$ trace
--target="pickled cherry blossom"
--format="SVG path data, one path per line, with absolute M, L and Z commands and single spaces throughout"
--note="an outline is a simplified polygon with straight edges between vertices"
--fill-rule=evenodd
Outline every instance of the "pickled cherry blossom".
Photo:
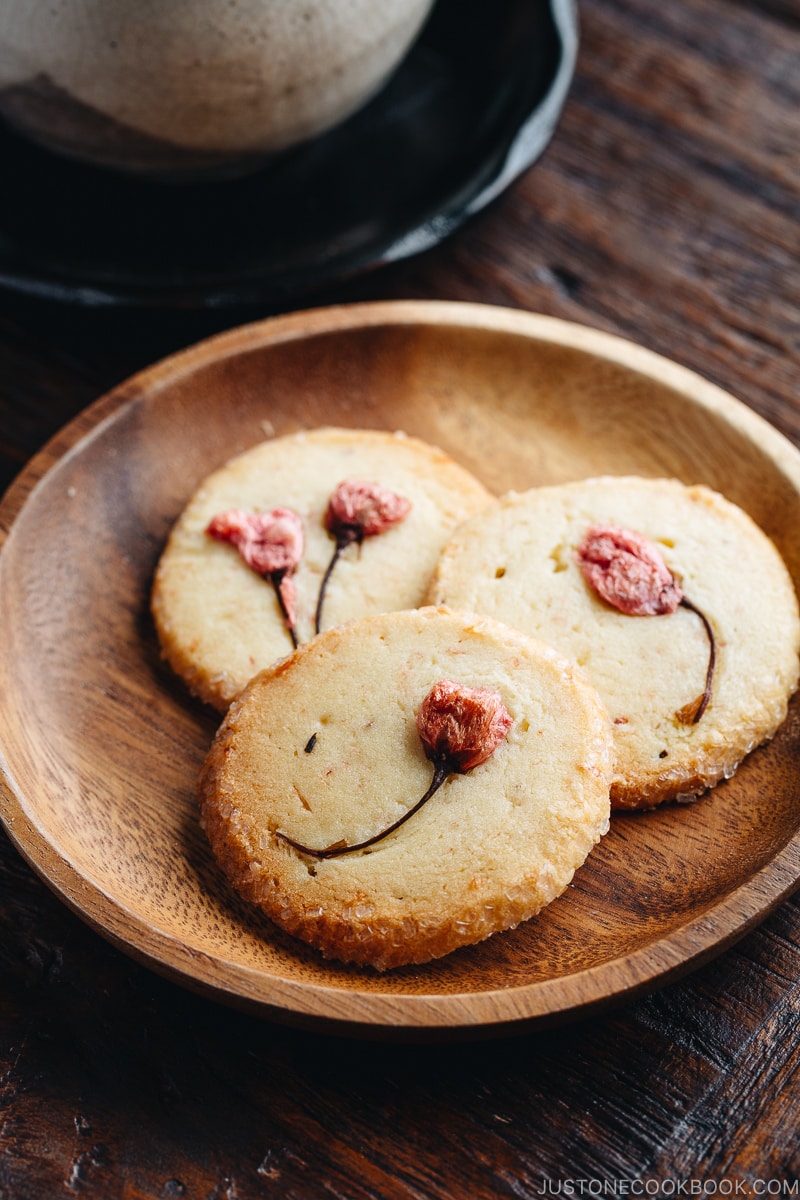
M 411 509 L 411 504 L 405 497 L 375 483 L 345 480 L 336 487 L 329 500 L 324 519 L 325 528 L 335 538 L 335 548 L 321 583 L 315 617 L 315 632 L 320 633 L 323 607 L 327 587 L 336 564 L 343 551 L 354 542 L 360 546 L 364 539 L 378 535 L 405 519 Z
M 497 692 L 487 688 L 472 688 L 444 679 L 436 683 L 424 698 L 416 715 L 416 726 L 426 755 L 434 764 L 433 778 L 425 794 L 395 822 L 370 838 L 352 845 L 341 842 L 319 849 L 303 845 L 277 830 L 277 836 L 298 851 L 318 859 L 327 859 L 367 848 L 382 840 L 401 826 L 423 806 L 452 774 L 464 774 L 487 761 L 506 737 L 513 721 Z
M 673 614 L 679 606 L 695 613 L 702 623 L 709 645 L 709 656 L 703 692 L 676 712 L 675 717 L 681 724 L 695 724 L 701 719 L 711 700 L 716 657 L 716 644 L 713 629 L 706 615 L 689 600 L 667 565 L 659 549 L 649 540 L 637 532 L 614 526 L 593 526 L 587 530 L 576 551 L 576 558 L 585 580 L 600 598 L 626 615 L 639 616 L 656 616 Z
M 259 514 L 236 510 L 229 510 L 216 515 L 207 526 L 206 533 L 215 539 L 229 543 L 235 547 L 246 564 L 259 575 L 270 580 L 274 588 L 285 624 L 295 648 L 298 644 L 296 633 L 296 586 L 293 576 L 303 554 L 304 543 L 302 523 L 298 515 L 290 509 L 279 507 L 267 512 Z
M 656 546 L 642 535 L 626 529 L 609 526 L 594 526 L 587 531 L 576 552 L 579 565 L 587 582 L 605 601 L 628 615 L 661 615 L 674 612 L 683 598 L 683 593 Z
M 466 687 L 444 678 L 437 683 L 425 697 L 416 716 L 417 729 L 428 757 L 435 763 L 443 762 L 451 772 L 464 773 L 486 761 L 505 738 L 512 722 L 499 694 L 491 689 Z
M 405 497 L 374 483 L 348 480 L 340 483 L 331 495 L 325 517 L 325 528 L 337 538 L 344 537 L 349 541 L 359 542 L 368 537 L 378 535 L 404 519 L 411 509 L 411 504 Z

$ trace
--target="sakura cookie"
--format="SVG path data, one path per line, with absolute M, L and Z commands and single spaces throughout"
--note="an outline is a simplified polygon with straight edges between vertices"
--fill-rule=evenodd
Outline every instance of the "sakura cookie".
M 552 644 L 580 666 L 607 704 L 615 732 L 616 764 L 610 799 L 614 808 L 650 808 L 670 798 L 689 799 L 732 774 L 743 757 L 775 732 L 786 716 L 788 699 L 797 686 L 800 633 L 797 598 L 788 572 L 774 545 L 742 510 L 703 486 L 686 487 L 678 481 L 605 477 L 509 495 L 462 526 L 445 549 L 428 590 L 428 602 L 478 610 Z
M 200 782 L 203 822 L 215 854 L 234 886 L 279 926 L 333 958 L 383 969 L 430 960 L 526 921 L 561 893 L 608 826 L 612 738 L 607 715 L 594 690 L 568 660 L 527 636 L 485 618 L 428 608 L 367 617 L 320 635 L 282 663 L 257 675 L 231 706 L 210 750 Z
M 326 428 L 266 441 L 232 460 L 203 483 L 174 527 L 155 574 L 151 606 L 164 657 L 195 694 L 223 711 L 254 674 L 288 653 L 320 629 L 376 612 L 410 608 L 419 605 L 440 551 L 458 523 L 494 499 L 478 480 L 436 447 L 402 434 Z

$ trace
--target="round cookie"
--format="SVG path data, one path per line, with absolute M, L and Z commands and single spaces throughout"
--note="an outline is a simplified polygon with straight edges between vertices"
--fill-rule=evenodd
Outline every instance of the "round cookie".
M 774 545 L 742 510 L 708 489 L 671 480 L 606 477 L 508 495 L 460 528 L 443 552 L 428 591 L 427 601 L 483 612 L 548 642 L 576 662 L 599 691 L 614 724 L 617 762 L 611 792 L 612 808 L 650 808 L 669 798 L 688 799 L 730 776 L 747 753 L 774 733 L 786 716 L 788 698 L 797 686 L 800 625 L 793 583 Z M 605 602 L 585 581 L 576 552 L 589 530 L 599 525 L 632 531 L 654 543 L 686 597 L 709 620 L 717 653 L 709 705 L 695 723 L 686 720 L 686 711 L 703 692 L 711 645 L 700 614 L 682 606 L 669 615 L 630 616 Z
M 216 856 L 235 887 L 283 928 L 333 958 L 383 968 L 430 960 L 525 921 L 562 892 L 608 826 L 612 739 L 606 710 L 578 670 L 549 647 L 484 617 L 429 608 L 372 616 L 323 633 L 280 664 L 257 675 L 230 708 L 210 751 L 200 781 L 203 823 Z M 442 680 L 496 692 L 512 721 L 491 756 L 466 772 L 449 774 L 440 789 L 399 827 L 367 848 L 319 860 L 290 844 L 288 838 L 306 847 L 353 846 L 386 830 L 426 793 L 434 771 L 416 726 L 423 699 Z
M 195 694 L 223 711 L 255 673 L 293 650 L 273 586 L 247 566 L 232 545 L 214 539 L 205 532 L 213 516 L 232 509 L 261 514 L 280 507 L 293 510 L 302 520 L 304 551 L 294 578 L 297 594 L 297 635 L 302 642 L 312 636 L 319 587 L 335 544 L 323 521 L 331 493 L 344 480 L 368 481 L 392 490 L 411 502 L 408 516 L 381 534 L 344 550 L 327 587 L 322 628 L 375 612 L 410 608 L 419 605 L 441 549 L 458 523 L 487 505 L 493 498 L 478 480 L 436 447 L 399 433 L 325 428 L 274 439 L 239 455 L 205 480 L 174 527 L 155 573 L 152 610 L 164 657 Z

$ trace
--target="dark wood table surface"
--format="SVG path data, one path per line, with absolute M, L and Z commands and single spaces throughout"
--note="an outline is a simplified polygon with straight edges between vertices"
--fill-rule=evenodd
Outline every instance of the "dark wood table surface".
M 574 1188 L 574 1194 L 780 1195 L 800 1193 L 800 898 L 786 900 L 760 927 L 701 970 L 626 1007 L 559 1029 L 473 1044 L 402 1046 L 351 1041 L 280 1027 L 200 999 L 137 965 L 92 932 L 54 898 L 4 837 L 0 841 L 0 1199 L 70 1196 L 247 1200 L 259 1197 L 530 1197 Z M 540 162 L 450 241 L 426 254 L 334 289 L 314 302 L 404 297 L 482 301 L 552 314 L 624 335 L 690 367 L 731 391 L 800 445 L 800 8 L 796 0 L 583 0 L 581 48 L 575 83 L 555 137 Z M 4 488 L 50 435 L 110 386 L 164 354 L 259 312 L 172 316 L 74 311 L 0 296 L 0 484 Z

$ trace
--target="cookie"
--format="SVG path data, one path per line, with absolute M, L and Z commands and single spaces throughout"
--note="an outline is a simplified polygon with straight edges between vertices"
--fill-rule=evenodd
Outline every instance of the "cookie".
M 613 741 L 605 708 L 578 670 L 552 649 L 487 618 L 428 608 L 367 617 L 320 635 L 281 663 L 258 674 L 229 709 L 210 751 L 199 783 L 203 823 L 216 856 L 236 889 L 282 928 L 333 958 L 382 969 L 431 960 L 530 918 L 562 892 L 608 826 Z M 494 697 L 475 721 L 473 695 Z M 429 799 L 409 815 L 440 771 L 440 782 Z
M 732 774 L 743 757 L 775 732 L 786 716 L 788 698 L 797 686 L 800 637 L 797 600 L 789 574 L 773 544 L 743 511 L 710 489 L 669 480 L 605 477 L 509 495 L 462 526 L 443 552 L 428 592 L 428 601 L 482 612 L 551 644 L 579 665 L 605 701 L 614 726 L 617 760 L 611 794 L 614 808 L 649 808 L 671 798 L 689 799 Z M 608 565 L 602 557 L 634 565 L 626 577 L 623 571 L 613 603 L 596 590 Z M 647 574 L 640 542 L 656 548 L 677 593 Z M 652 590 L 668 606 L 655 615 L 635 615 L 636 587 Z M 703 704 L 713 648 L 715 658 L 710 688 Z
M 164 657 L 195 694 L 223 711 L 255 673 L 292 651 L 292 639 L 282 607 L 287 601 L 296 615 L 295 638 L 303 642 L 312 636 L 320 586 L 336 545 L 336 536 L 324 524 L 331 495 L 344 480 L 389 488 L 403 510 L 381 526 L 385 531 L 344 546 L 326 588 L 321 629 L 374 612 L 411 608 L 419 604 L 441 549 L 458 523 L 494 499 L 478 480 L 436 447 L 402 434 L 327 428 L 269 440 L 233 459 L 203 482 L 173 529 L 155 574 L 151 608 Z M 293 514 L 300 530 L 283 525 L 267 534 L 282 541 L 277 550 L 294 552 L 299 564 L 274 587 L 246 563 L 234 546 L 207 533 L 211 520 L 234 509 L 240 524 L 277 508 Z M 342 520 L 353 506 L 353 496 L 343 498 Z M 257 549 L 260 531 L 247 531 Z

